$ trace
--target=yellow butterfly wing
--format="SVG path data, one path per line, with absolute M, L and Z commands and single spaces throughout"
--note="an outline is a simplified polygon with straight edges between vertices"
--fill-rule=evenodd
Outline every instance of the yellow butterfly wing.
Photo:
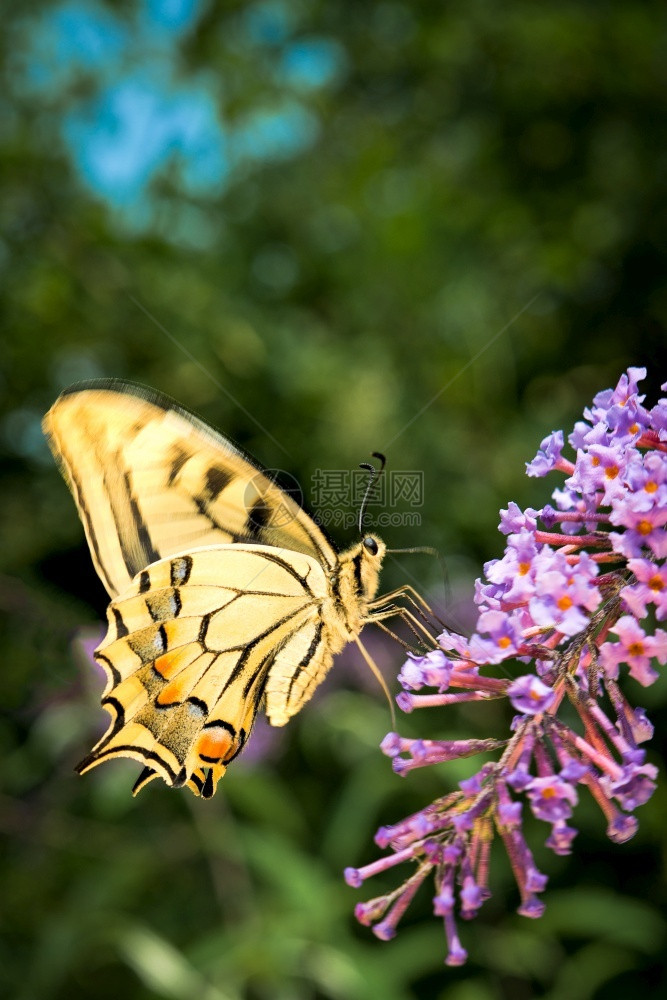
M 61 395 L 42 422 L 51 448 L 74 496 L 98 574 L 112 597 L 124 592 L 136 575 L 149 565 L 171 555 L 213 545 L 255 543 L 307 554 L 332 571 L 339 561 L 335 549 L 313 519 L 248 456 L 222 435 L 166 396 L 122 380 L 99 380 L 72 387 Z
M 159 561 L 144 569 L 108 608 L 108 633 L 95 654 L 108 678 L 101 702 L 113 719 L 106 734 L 77 769 L 82 773 L 102 762 L 123 755 L 145 764 L 134 791 L 158 775 L 175 788 L 186 784 L 193 792 L 209 798 L 230 761 L 240 753 L 248 738 L 261 698 L 266 696 L 269 719 L 278 726 L 299 710 L 328 670 L 333 652 L 345 642 L 325 621 L 330 590 L 320 563 L 305 554 L 290 553 L 283 556 L 263 546 L 231 545 L 204 549 Z
M 262 699 L 271 724 L 282 725 L 308 700 L 331 666 L 332 658 L 362 627 L 376 589 L 384 545 L 379 539 L 367 538 L 340 555 L 306 512 L 235 445 L 167 397 L 127 382 L 108 380 L 77 385 L 61 395 L 44 419 L 44 431 L 77 503 L 98 573 L 112 597 L 108 612 L 109 631 L 95 654 L 108 676 L 102 702 L 112 719 L 107 733 L 78 768 L 81 773 L 112 757 L 128 756 L 145 764 L 134 791 L 156 776 L 209 798 L 230 761 L 243 749 Z

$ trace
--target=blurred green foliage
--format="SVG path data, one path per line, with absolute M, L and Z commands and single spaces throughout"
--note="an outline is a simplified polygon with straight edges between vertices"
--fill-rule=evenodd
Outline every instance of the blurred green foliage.
M 41 439 L 39 420 L 64 385 L 94 375 L 123 376 L 166 391 L 228 433 L 268 466 L 288 469 L 307 489 L 315 469 L 353 469 L 374 450 L 386 450 L 391 468 L 425 472 L 421 527 L 386 529 L 389 545 L 436 544 L 445 557 L 449 579 L 448 614 L 469 617 L 471 582 L 485 560 L 500 553 L 496 512 L 510 500 L 541 506 L 552 487 L 522 476 L 544 433 L 571 425 L 595 392 L 612 384 L 628 364 L 648 364 L 651 397 L 666 378 L 665 9 L 659 2 L 369 2 L 155 3 L 11 3 L 3 13 L 0 190 L 2 301 L 1 531 L 3 835 L 0 993 L 19 1000 L 131 997 L 215 1000 L 492 1000 L 538 996 L 558 1000 L 664 996 L 665 787 L 640 811 L 640 834 L 626 846 L 611 848 L 595 808 L 580 804 L 574 858 L 536 857 L 552 878 L 546 917 L 534 924 L 516 916 L 512 880 L 498 855 L 494 894 L 479 920 L 463 928 L 471 960 L 464 970 L 444 970 L 442 932 L 424 897 L 393 943 L 381 944 L 351 919 L 359 895 L 341 883 L 341 869 L 375 857 L 371 833 L 452 787 L 457 769 L 396 779 L 376 746 L 391 724 L 383 701 L 355 656 L 345 655 L 319 698 L 261 753 L 236 762 L 211 803 L 154 784 L 135 801 L 129 793 L 136 766 L 116 762 L 80 780 L 71 771 L 102 726 L 98 682 L 77 638 L 102 617 L 106 598 L 94 575 L 73 506 Z M 96 189 L 85 160 L 100 130 L 101 94 L 138 73 L 164 89 L 203 94 L 226 139 L 220 177 L 191 178 L 199 150 L 161 144 L 148 123 L 139 140 L 157 148 L 159 162 L 130 192 Z M 483 735 L 483 722 L 471 710 L 400 719 L 405 733 Z M 416 579 L 441 607 L 446 603 L 437 567 L 417 555 L 387 564 L 386 587 Z M 665 732 L 664 683 L 635 695 Z M 180 31 L 147 31 L 147 18 L 161 11 L 163 29 L 179 10 L 191 13 Z M 400 664 L 401 652 L 378 643 L 376 653 L 391 678 Z M 88 16 L 107 24 L 100 36 L 70 30 Z M 56 26 L 61 11 L 69 11 L 69 34 Z M 534 823 L 533 844 L 544 840 L 542 824 Z M 84 138 L 69 126 L 88 121 Z

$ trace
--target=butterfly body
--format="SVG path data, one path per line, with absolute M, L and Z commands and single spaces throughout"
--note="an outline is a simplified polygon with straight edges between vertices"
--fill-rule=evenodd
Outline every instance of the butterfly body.
M 244 748 L 261 701 L 272 725 L 282 726 L 301 709 L 327 674 L 334 657 L 370 621 L 385 546 L 372 535 L 339 554 L 313 519 L 253 461 L 226 439 L 167 398 L 128 383 L 108 381 L 84 384 L 63 394 L 45 417 L 44 426 L 51 448 L 74 495 L 98 572 L 110 595 L 107 635 L 94 654 L 108 677 L 101 703 L 112 717 L 108 731 L 77 769 L 82 772 L 116 756 L 129 756 L 145 764 L 134 791 L 158 775 L 172 786 L 184 785 L 208 798 L 230 762 Z

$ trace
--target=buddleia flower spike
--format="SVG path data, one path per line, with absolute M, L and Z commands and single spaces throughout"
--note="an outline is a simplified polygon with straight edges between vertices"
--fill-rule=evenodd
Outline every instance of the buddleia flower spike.
M 475 631 L 468 639 L 445 630 L 437 638 L 437 647 L 423 656 L 408 656 L 398 677 L 403 689 L 396 701 L 403 712 L 504 698 L 515 712 L 508 732 L 500 739 L 411 739 L 390 732 L 381 745 L 398 775 L 490 750 L 497 758 L 417 813 L 377 830 L 376 844 L 392 852 L 362 867 L 346 869 L 345 878 L 355 888 L 381 872 L 409 864 L 411 873 L 394 889 L 356 907 L 356 917 L 384 941 L 395 934 L 398 923 L 420 886 L 432 880 L 434 913 L 443 919 L 448 944 L 447 965 L 462 965 L 467 959 L 456 921 L 474 917 L 490 894 L 488 882 L 491 844 L 498 837 L 509 858 L 519 894 L 519 914 L 532 918 L 542 916 L 547 875 L 538 869 L 523 830 L 522 817 L 526 809 L 548 826 L 547 846 L 558 855 L 571 854 L 577 833 L 575 821 L 579 797 L 590 794 L 599 808 L 610 840 L 620 844 L 633 837 L 639 824 L 635 813 L 655 791 L 657 774 L 643 747 L 654 730 L 643 708 L 632 705 L 622 689 L 628 673 L 643 687 L 653 684 L 667 658 L 667 632 L 657 624 L 667 618 L 667 398 L 648 409 L 638 388 L 646 369 L 630 368 L 614 388 L 598 394 L 568 438 L 573 454 L 566 456 L 563 431 L 550 434 L 526 469 L 530 477 L 556 472 L 564 478 L 542 510 L 520 509 L 514 502 L 501 512 L 500 531 L 508 538 L 503 556 L 485 564 L 485 579 L 477 581 L 475 599 L 479 612 Z

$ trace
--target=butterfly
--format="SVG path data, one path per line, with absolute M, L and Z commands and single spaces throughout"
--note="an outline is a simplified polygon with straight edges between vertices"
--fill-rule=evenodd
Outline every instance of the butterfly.
M 77 505 L 97 572 L 110 596 L 107 634 L 93 655 L 107 676 L 101 704 L 112 717 L 107 732 L 76 769 L 80 774 L 114 757 L 131 757 L 144 765 L 132 791 L 136 793 L 157 776 L 173 787 L 187 786 L 194 794 L 210 798 L 230 762 L 244 749 L 261 702 L 272 725 L 283 726 L 309 700 L 330 669 L 335 654 L 353 639 L 369 660 L 357 637 L 365 624 L 400 612 L 392 602 L 400 591 L 375 599 L 386 543 L 371 533 L 340 553 L 314 519 L 248 455 L 193 414 L 162 394 L 122 380 L 93 380 L 65 389 L 43 420 L 43 430 Z

